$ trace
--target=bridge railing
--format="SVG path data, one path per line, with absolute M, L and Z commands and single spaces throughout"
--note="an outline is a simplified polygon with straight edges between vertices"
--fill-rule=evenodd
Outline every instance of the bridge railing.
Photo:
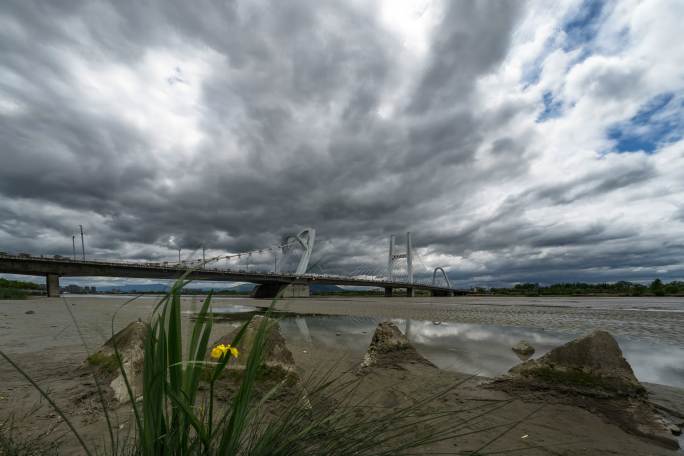
M 389 284 L 400 287 L 422 286 L 437 289 L 451 290 L 451 288 L 431 284 L 426 280 L 416 280 L 409 282 L 399 279 L 389 280 L 385 277 L 366 275 L 347 276 L 338 274 L 307 273 L 298 275 L 293 273 L 277 273 L 269 271 L 254 271 L 239 269 L 206 268 L 206 264 L 200 271 L 222 273 L 228 272 L 252 277 L 256 275 L 276 276 L 290 280 L 296 280 L 304 278 L 314 279 L 321 278 L 328 280 L 353 281 L 361 283 L 366 283 Z M 41 261 L 59 263 L 67 262 L 77 264 L 141 268 L 157 268 L 172 271 L 185 271 L 191 265 L 166 262 L 138 262 L 122 260 L 85 260 L 56 256 L 42 256 L 38 257 L 26 254 L 12 255 L 0 252 L 0 259 L 5 259 L 35 261 Z

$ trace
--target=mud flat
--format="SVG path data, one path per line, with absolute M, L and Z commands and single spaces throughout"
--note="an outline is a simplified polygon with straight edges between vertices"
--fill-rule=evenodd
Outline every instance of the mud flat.
M 438 367 L 430 369 L 408 366 L 404 369 L 380 369 L 366 376 L 362 392 L 382 391 L 376 400 L 388 408 L 409 400 L 417 400 L 464 378 L 470 378 L 453 393 L 445 397 L 442 407 L 467 407 L 494 401 L 510 401 L 506 407 L 486 415 L 492 425 L 522 421 L 487 450 L 492 451 L 516 450 L 517 454 L 544 455 L 630 454 L 673 455 L 678 453 L 626 432 L 588 409 L 546 399 L 543 394 L 523 399 L 482 387 L 483 377 L 466 377 L 463 373 L 493 376 L 504 372 L 518 362 L 510 347 L 523 336 L 537 348 L 535 358 L 580 333 L 602 328 L 612 332 L 622 345 L 648 346 L 657 351 L 671 352 L 671 358 L 663 358 L 658 366 L 644 364 L 643 372 L 659 371 L 654 385 L 645 384 L 655 400 L 674 413 L 684 413 L 684 390 L 676 386 L 684 383 L 682 364 L 675 361 L 684 351 L 684 299 L 648 302 L 626 299 L 592 301 L 551 299 L 467 298 L 336 298 L 281 300 L 276 307 L 301 316 L 289 316 L 280 324 L 297 366 L 303 373 L 330 368 L 340 375 L 355 369 L 362 360 L 378 320 L 391 318 L 409 337 L 420 354 Z M 71 297 L 64 299 L 39 299 L 23 301 L 0 301 L 0 347 L 22 365 L 36 381 L 49 390 L 91 442 L 101 442 L 104 426 L 92 379 L 78 370 L 87 354 L 65 306 L 71 310 L 91 351 L 111 336 L 111 317 L 118 311 L 114 324 L 115 332 L 138 318 L 147 318 L 158 298 L 142 298 L 121 308 L 125 298 Z M 14 414 L 22 435 L 42 434 L 47 442 L 63 436 L 59 454 L 79 454 L 59 417 L 46 404 L 40 404 L 38 395 L 4 360 L 0 364 L 0 420 Z M 239 313 L 266 304 L 262 301 L 232 298 L 215 300 L 215 308 Z M 476 434 L 460 437 L 459 448 L 476 449 L 494 435 Z M 130 431 L 130 408 L 122 405 L 117 411 L 121 433 Z M 218 322 L 213 330 L 217 337 L 235 328 L 239 321 Z M 641 374 L 633 351 L 624 350 L 640 381 L 653 381 Z M 454 452 L 453 440 L 431 446 L 430 451 Z M 184 299 L 188 319 L 199 304 L 199 297 Z M 653 359 L 652 351 L 643 352 L 640 359 Z M 538 340 L 529 335 L 542 334 Z

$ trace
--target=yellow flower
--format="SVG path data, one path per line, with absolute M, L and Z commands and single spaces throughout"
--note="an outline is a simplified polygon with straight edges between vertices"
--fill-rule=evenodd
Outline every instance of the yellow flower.
M 220 344 L 213 348 L 211 352 L 211 357 L 217 359 L 221 358 L 228 350 L 228 349 L 224 344 Z
M 211 357 L 215 359 L 220 359 L 229 352 L 234 358 L 238 358 L 239 352 L 237 348 L 230 345 L 219 344 L 211 350 Z

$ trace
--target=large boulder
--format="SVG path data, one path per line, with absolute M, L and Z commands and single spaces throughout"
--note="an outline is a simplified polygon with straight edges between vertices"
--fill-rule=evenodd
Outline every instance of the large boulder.
M 409 364 L 417 364 L 432 367 L 436 367 L 432 363 L 420 355 L 411 344 L 408 339 L 398 328 L 394 323 L 388 322 L 380 322 L 376 329 L 363 361 L 361 365 L 361 369 L 372 367 L 380 367 L 400 369 L 405 369 L 402 365 Z
M 130 398 L 115 351 L 114 346 L 121 356 L 122 365 L 135 398 L 142 394 L 144 354 L 144 342 L 149 329 L 148 325 L 139 320 L 131 323 L 113 336 L 97 351 L 87 358 L 86 363 L 95 368 L 95 373 L 100 379 L 109 384 L 113 392 L 114 398 L 121 403 L 129 402 Z
M 227 366 L 230 369 L 240 369 L 244 368 L 254 348 L 254 344 L 259 327 L 263 322 L 267 325 L 264 350 L 263 364 L 270 368 L 278 368 L 288 371 L 293 370 L 295 364 L 293 356 L 289 349 L 287 348 L 285 340 L 280 331 L 279 325 L 276 320 L 257 315 L 252 318 L 247 327 L 241 339 L 236 346 L 239 350 L 239 355 L 236 361 L 229 362 Z M 209 348 L 209 353 L 212 347 L 222 344 L 227 345 L 232 344 L 240 329 L 236 330 L 219 338 Z
M 512 351 L 520 358 L 523 360 L 527 360 L 532 355 L 535 353 L 535 349 L 528 341 L 522 340 L 516 344 L 512 347 Z
M 517 379 L 543 384 L 553 388 L 580 390 L 586 393 L 601 395 L 640 396 L 645 393 L 645 389 L 636 378 L 631 367 L 625 359 L 619 346 L 613 337 L 606 331 L 597 330 L 586 336 L 574 340 L 560 347 L 554 349 L 538 359 L 530 360 L 516 366 L 509 371 L 509 375 Z
M 677 439 L 673 437 L 667 423 L 657 412 L 654 406 L 648 400 L 645 388 L 636 378 L 629 363 L 624 359 L 621 349 L 613 337 L 606 331 L 597 330 L 586 336 L 574 340 L 560 347 L 554 349 L 538 359 L 524 362 L 512 368 L 506 375 L 495 380 L 490 386 L 512 392 L 519 397 L 534 395 L 543 390 L 543 400 L 553 400 L 581 407 L 600 414 L 626 431 L 646 438 L 668 448 L 674 449 L 678 448 Z

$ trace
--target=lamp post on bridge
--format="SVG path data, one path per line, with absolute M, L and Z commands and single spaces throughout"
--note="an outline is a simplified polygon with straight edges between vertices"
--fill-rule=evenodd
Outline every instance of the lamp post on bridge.
M 406 232 L 406 254 L 407 268 L 408 282 L 413 284 L 413 261 L 412 252 L 413 248 L 412 243 L 412 237 L 410 232 Z
M 85 255 L 84 239 L 83 226 L 81 225 L 79 225 L 80 229 L 80 233 L 82 245 L 82 259 L 84 262 L 86 258 Z
M 76 254 L 75 241 L 75 235 L 72 235 L 72 258 L 75 262 L 76 258 Z

